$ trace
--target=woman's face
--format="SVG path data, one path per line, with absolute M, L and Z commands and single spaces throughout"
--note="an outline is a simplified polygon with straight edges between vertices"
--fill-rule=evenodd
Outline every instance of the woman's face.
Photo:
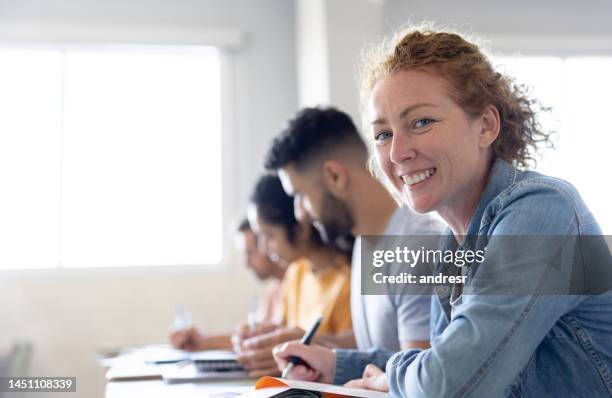
M 238 233 L 236 237 L 237 245 L 244 255 L 245 259 L 245 265 L 255 273 L 260 280 L 264 280 L 274 275 L 276 265 L 268 256 L 264 248 L 259 246 L 258 238 L 255 232 L 251 230 L 245 230 Z
M 490 122 L 481 116 L 472 118 L 448 96 L 449 86 L 444 79 L 434 74 L 423 71 L 410 70 L 398 72 L 378 81 L 374 87 L 369 100 L 368 111 L 370 134 L 376 145 L 376 157 L 383 171 L 394 187 L 401 193 L 404 200 L 414 211 L 421 213 L 432 211 L 458 211 L 479 186 L 488 166 L 489 146 L 493 140 L 487 130 Z
M 285 266 L 296 260 L 298 256 L 298 251 L 294 244 L 289 242 L 287 234 L 283 226 L 265 222 L 261 217 L 257 216 L 256 217 L 254 228 L 258 234 L 260 243 L 264 247 L 265 251 L 270 259 Z

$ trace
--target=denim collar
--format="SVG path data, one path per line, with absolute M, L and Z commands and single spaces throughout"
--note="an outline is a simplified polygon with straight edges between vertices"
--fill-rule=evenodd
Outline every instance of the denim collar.
M 496 157 L 490 170 L 487 184 L 479 201 L 476 209 L 468 225 L 466 232 L 467 237 L 477 235 L 484 224 L 487 224 L 492 220 L 488 219 L 483 220 L 485 210 L 498 195 L 507 188 L 515 181 L 517 170 L 511 164 L 504 160 Z
M 469 223 L 466 234 L 466 241 L 461 245 L 465 248 L 473 248 L 483 242 L 478 242 L 478 234 L 482 226 L 487 224 L 492 220 L 488 219 L 483 220 L 484 215 L 487 208 L 495 198 L 515 181 L 517 170 L 509 163 L 499 158 L 495 158 L 489 173 L 488 180 L 477 206 L 476 210 Z M 447 322 L 449 322 L 451 317 L 451 307 L 450 300 L 453 286 L 440 286 L 434 289 L 442 308 Z M 450 228 L 447 228 L 441 240 L 440 250 L 455 250 L 459 247 L 457 241 Z M 445 265 L 442 263 L 437 263 L 435 269 L 435 274 L 441 273 L 447 275 L 458 275 L 457 269 L 451 265 Z
M 489 172 L 488 180 L 484 190 L 481 196 L 475 211 L 468 224 L 466 235 L 468 239 L 477 235 L 483 225 L 488 224 L 491 220 L 482 220 L 485 210 L 495 198 L 515 181 L 517 170 L 511 164 L 504 160 L 496 157 Z M 453 243 L 456 248 L 456 242 L 455 237 L 451 230 L 447 227 L 443 234 L 442 245 L 447 247 Z

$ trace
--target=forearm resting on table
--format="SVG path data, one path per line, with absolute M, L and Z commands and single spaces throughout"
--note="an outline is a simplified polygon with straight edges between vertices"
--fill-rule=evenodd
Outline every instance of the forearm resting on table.
M 202 349 L 208 349 L 212 350 L 219 349 L 223 349 L 232 350 L 232 345 L 231 334 L 219 334 L 215 335 L 205 335 Z

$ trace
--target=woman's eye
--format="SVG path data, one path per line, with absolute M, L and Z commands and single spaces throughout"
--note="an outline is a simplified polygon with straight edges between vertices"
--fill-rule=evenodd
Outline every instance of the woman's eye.
M 414 123 L 414 127 L 418 129 L 426 127 L 435 121 L 433 119 L 425 118 L 421 118 L 423 119 L 419 119 Z
M 383 143 L 387 140 L 392 137 L 393 134 L 389 131 L 381 131 L 376 134 L 374 138 L 377 144 Z

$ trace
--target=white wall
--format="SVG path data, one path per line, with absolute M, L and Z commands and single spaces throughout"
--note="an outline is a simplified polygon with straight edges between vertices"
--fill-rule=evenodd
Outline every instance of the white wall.
M 360 118 L 358 80 L 358 70 L 363 47 L 376 42 L 380 39 L 383 31 L 383 2 L 370 0 L 359 1 L 347 0 L 329 0 L 328 5 L 327 21 L 329 28 L 329 42 L 330 82 L 331 102 L 352 116 L 356 125 L 360 126 Z
M 293 2 L 288 0 L 103 0 L 2 0 L 0 4 L 0 40 L 29 39 L 69 36 L 75 40 L 107 35 L 114 41 L 123 35 L 149 42 L 199 41 L 198 34 L 217 40 L 220 32 L 244 32 L 244 44 L 230 53 L 233 64 L 234 89 L 231 97 L 232 108 L 227 121 L 235 135 L 226 137 L 230 147 L 223 153 L 233 158 L 225 171 L 234 178 L 227 181 L 231 196 L 226 196 L 229 217 L 235 217 L 246 202 L 248 192 L 257 174 L 264 150 L 286 117 L 295 111 L 297 102 Z M 0 272 L 0 317 L 1 321 L 0 350 L 16 340 L 32 340 L 35 346 L 32 374 L 77 376 L 78 393 L 73 396 L 92 398 L 104 396 L 103 372 L 94 362 L 94 350 L 101 345 L 130 344 L 163 341 L 175 304 L 180 302 L 192 311 L 196 321 L 204 322 L 211 331 L 228 329 L 241 319 L 257 286 L 252 276 L 237 263 L 235 257 L 227 259 L 223 269 L 218 271 L 153 269 L 149 270 L 70 270 L 21 273 Z
M 359 110 L 358 85 L 357 73 L 360 57 L 363 46 L 377 41 L 383 32 L 383 3 L 379 1 L 365 0 L 296 0 L 297 25 L 296 23 L 299 106 L 331 105 L 339 108 L 351 115 L 359 126 Z
M 328 33 L 326 5 L 326 0 L 295 0 L 296 28 L 296 50 L 298 89 L 298 102 L 300 107 L 310 107 L 330 103 L 330 73 L 328 51 Z
M 384 0 L 384 26 L 388 32 L 407 22 L 416 23 L 426 20 L 435 21 L 436 25 L 443 27 L 450 26 L 475 35 L 490 42 L 490 49 L 497 52 L 551 54 L 583 54 L 607 52 L 612 54 L 612 5 L 609 1 L 599 0 L 587 0 L 579 2 L 567 0 L 543 0 L 537 1 L 521 0 L 510 2 L 502 2 L 479 0 L 452 1 L 402 0 Z
M 326 104 L 337 106 L 350 114 L 355 120 L 359 121 L 357 73 L 362 46 L 378 42 L 382 36 L 407 23 L 419 23 L 423 21 L 434 21 L 438 28 L 450 27 L 475 36 L 483 42 L 485 48 L 496 53 L 506 53 L 572 55 L 612 53 L 612 2 L 600 0 L 589 0 L 579 3 L 567 0 L 545 0 L 539 1 L 519 0 L 511 3 L 480 0 L 453 1 L 405 0 L 296 0 L 297 22 L 296 26 L 299 99 L 299 106 Z

